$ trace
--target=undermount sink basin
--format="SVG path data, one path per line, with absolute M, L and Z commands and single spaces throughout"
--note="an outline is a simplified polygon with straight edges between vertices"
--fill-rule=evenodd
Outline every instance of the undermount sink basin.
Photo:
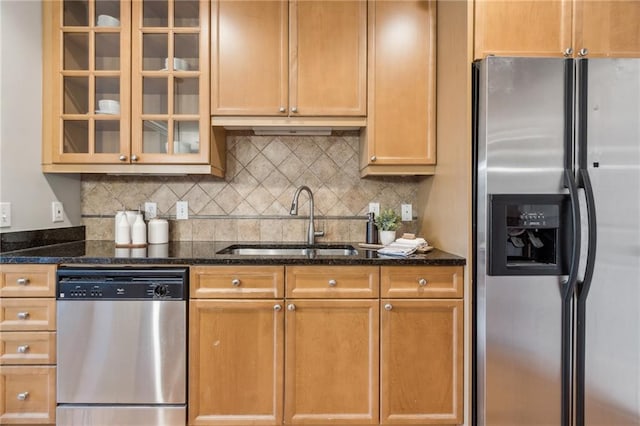
M 353 256 L 359 253 L 352 245 L 333 245 L 311 246 L 290 246 L 284 247 L 280 245 L 248 245 L 236 244 L 225 248 L 217 252 L 217 254 L 243 255 L 246 256 L 293 256 L 312 257 L 323 256 L 332 257 Z

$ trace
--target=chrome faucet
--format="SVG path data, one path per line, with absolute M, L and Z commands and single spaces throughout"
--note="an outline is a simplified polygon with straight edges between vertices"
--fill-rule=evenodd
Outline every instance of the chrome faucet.
M 300 193 L 304 190 L 308 192 L 309 198 L 310 207 L 308 232 L 307 233 L 307 243 L 312 246 L 315 242 L 315 236 L 324 236 L 324 231 L 315 231 L 314 226 L 314 203 L 313 194 L 310 188 L 304 185 L 297 188 L 294 194 L 292 202 L 290 211 L 290 215 L 298 215 L 298 200 Z

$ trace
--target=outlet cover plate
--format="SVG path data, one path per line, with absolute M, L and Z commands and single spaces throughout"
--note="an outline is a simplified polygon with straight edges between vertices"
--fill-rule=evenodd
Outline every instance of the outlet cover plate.
M 157 215 L 157 203 L 151 202 L 145 202 L 144 207 L 145 220 L 149 220 L 155 218 Z
M 188 219 L 188 202 L 186 201 L 177 201 L 176 204 L 176 219 L 179 220 L 184 220 Z
M 377 217 L 378 217 L 380 213 L 380 204 L 376 202 L 370 202 L 369 205 L 369 212 L 373 212 L 376 218 Z
M 402 204 L 401 207 L 401 220 L 404 221 L 410 221 L 413 219 L 412 214 L 412 204 Z

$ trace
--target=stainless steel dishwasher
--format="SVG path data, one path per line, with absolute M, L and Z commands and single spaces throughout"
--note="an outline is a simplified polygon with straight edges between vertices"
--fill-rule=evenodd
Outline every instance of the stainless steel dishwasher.
M 108 426 L 137 426 L 186 425 L 186 344 L 188 268 L 159 268 L 59 267 L 57 276 L 57 425 Z

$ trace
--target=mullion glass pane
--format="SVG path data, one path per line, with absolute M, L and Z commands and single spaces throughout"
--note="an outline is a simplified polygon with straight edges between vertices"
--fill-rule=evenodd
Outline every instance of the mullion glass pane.
M 63 26 L 88 26 L 89 9 L 87 0 L 65 0 L 63 6 Z
M 143 133 L 142 137 L 143 145 L 143 153 L 166 153 L 169 148 L 167 143 L 168 139 L 167 133 L 168 125 L 167 121 L 159 120 L 143 120 Z
M 63 81 L 64 89 L 63 114 L 88 114 L 89 100 L 88 77 L 64 77 Z
M 199 121 L 174 121 L 174 153 L 195 153 L 199 152 Z
M 168 27 L 168 0 L 143 0 L 143 27 Z
M 120 0 L 95 0 L 95 6 L 96 26 L 103 27 L 116 27 L 120 26 Z
M 199 114 L 199 78 L 180 78 L 176 77 L 174 80 L 174 114 Z
M 120 33 L 96 33 L 95 38 L 95 70 L 120 70 Z
M 143 77 L 143 114 L 168 114 L 167 78 L 157 78 Z
M 88 153 L 89 149 L 88 136 L 89 136 L 88 127 L 88 120 L 65 120 L 63 126 L 64 138 L 63 153 Z
M 143 70 L 161 70 L 167 68 L 168 46 L 168 34 L 148 34 L 143 34 Z
M 199 34 L 174 34 L 174 57 L 186 63 L 186 66 L 182 70 L 199 70 Z M 174 66 L 174 69 L 180 69 L 180 68 Z
M 174 0 L 174 27 L 199 27 L 199 2 L 196 0 Z
M 118 153 L 120 146 L 120 133 L 119 128 L 120 124 L 118 120 L 95 120 L 95 153 Z
M 120 81 L 118 77 L 95 77 L 95 87 L 96 113 L 102 114 L 115 115 L 120 114 Z
M 89 70 L 89 34 L 84 32 L 82 33 L 64 33 L 64 70 Z

